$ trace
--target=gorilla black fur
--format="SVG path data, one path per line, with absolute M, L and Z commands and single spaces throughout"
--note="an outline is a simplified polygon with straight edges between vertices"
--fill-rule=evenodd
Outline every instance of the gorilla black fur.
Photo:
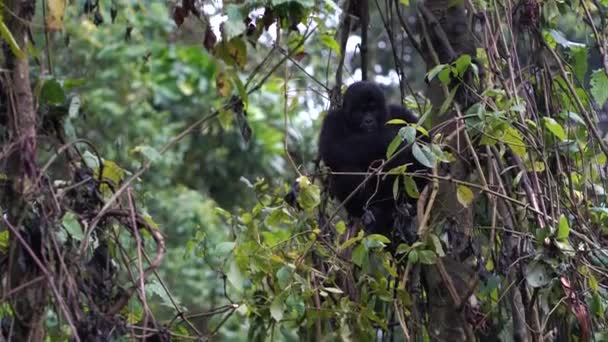
M 385 124 L 389 119 L 398 118 L 410 123 L 416 123 L 418 118 L 402 106 L 387 104 L 382 90 L 374 83 L 364 81 L 351 84 L 344 95 L 342 108 L 328 112 L 322 126 L 319 142 L 319 151 L 321 159 L 333 172 L 368 172 L 371 164 L 377 161 L 386 159 L 386 150 L 398 132 L 401 126 Z M 377 178 L 371 179 L 344 204 L 349 216 L 362 218 L 367 231 L 392 236 L 395 228 L 396 203 L 392 191 L 394 177 L 388 177 L 379 183 Z M 365 175 L 330 175 L 329 193 L 342 202 L 364 181 Z M 406 169 L 410 172 L 424 168 L 412 156 L 410 147 L 397 156 L 382 169 L 387 171 L 399 165 L 412 164 Z M 408 198 L 403 194 L 402 199 L 416 210 L 415 199 Z M 424 183 L 418 180 L 419 191 Z

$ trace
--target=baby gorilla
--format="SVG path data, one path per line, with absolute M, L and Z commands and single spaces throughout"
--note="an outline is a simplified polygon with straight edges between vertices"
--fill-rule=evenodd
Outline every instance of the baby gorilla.
M 388 146 L 398 132 L 400 127 L 395 125 L 386 125 L 387 120 L 398 118 L 410 123 L 416 123 L 418 118 L 402 106 L 388 105 L 380 88 L 372 82 L 358 82 L 349 86 L 344 96 L 342 108 L 328 112 L 322 126 L 319 144 L 320 157 L 332 172 L 368 172 L 373 162 L 385 159 Z M 389 177 L 378 183 L 378 178 L 371 179 L 344 204 L 349 216 L 362 218 L 367 231 L 391 236 L 394 228 L 396 205 L 392 190 L 394 177 Z M 364 181 L 365 175 L 331 175 L 329 190 L 332 195 L 342 202 Z M 409 163 L 408 171 L 424 168 L 412 156 L 410 148 L 397 155 L 382 171 L 387 171 L 396 166 Z M 415 199 L 403 198 L 408 203 L 416 209 Z

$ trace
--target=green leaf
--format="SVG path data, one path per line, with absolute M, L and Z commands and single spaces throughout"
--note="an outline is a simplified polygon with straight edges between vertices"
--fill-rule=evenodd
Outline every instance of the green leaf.
M 40 94 L 40 102 L 48 104 L 61 104 L 65 102 L 66 98 L 64 91 L 62 87 L 56 79 L 50 79 L 45 81 L 41 89 Z
M 335 228 L 336 232 L 340 235 L 344 234 L 346 231 L 346 225 L 344 221 L 342 220 L 340 220 L 340 221 L 336 223 Z
M 340 56 L 340 47 L 339 45 L 333 37 L 333 36 L 327 33 L 325 33 L 321 35 L 320 39 L 321 43 L 335 52 L 337 56 Z
M 458 201 L 463 207 L 467 208 L 472 202 L 474 198 L 474 195 L 472 190 L 468 187 L 464 185 L 458 185 L 457 190 L 457 199 Z
M 321 199 L 320 194 L 321 192 L 319 187 L 314 184 L 312 184 L 308 178 L 304 176 L 300 176 L 297 180 L 300 186 L 300 191 L 297 199 L 298 203 L 303 209 L 307 210 L 311 210 L 317 207 L 320 203 Z
M 608 98 L 608 77 L 603 69 L 599 69 L 594 71 L 591 78 L 591 89 L 590 91 L 592 95 L 598 103 L 599 107 L 603 107 L 605 103 Z
M 393 125 L 404 125 L 408 124 L 408 122 L 402 119 L 395 118 L 395 119 L 388 120 L 386 124 Z
M 408 262 L 412 264 L 416 264 L 418 261 L 419 260 L 418 253 L 416 250 L 412 250 L 408 255 Z
M 404 176 L 404 184 L 406 192 L 406 193 L 410 198 L 417 199 L 419 198 L 420 194 L 416 184 L 412 176 Z
M 150 146 L 144 145 L 140 145 L 135 147 L 132 151 L 132 152 L 136 153 L 140 153 L 143 157 L 151 162 L 155 162 L 157 161 L 161 158 L 161 154 L 154 148 Z
M 158 281 L 159 280 L 154 279 L 149 283 L 147 283 L 145 287 L 146 293 L 150 296 L 154 294 L 161 298 L 161 304 L 167 307 L 173 308 L 176 306 L 172 303 L 176 301 L 179 306 L 179 298 L 175 297 L 172 300 L 165 289 Z
M 399 131 L 399 136 L 401 136 L 403 140 L 404 141 L 408 144 L 410 144 L 415 141 L 417 131 L 415 127 L 409 125 L 405 127 L 402 127 Z
M 370 240 L 373 240 L 381 242 L 386 244 L 390 243 L 390 239 L 389 239 L 383 235 L 379 234 L 371 234 L 366 237 L 366 238 Z
M 283 318 L 284 306 L 283 300 L 280 296 L 276 296 L 271 304 L 270 308 L 270 312 L 272 317 L 276 322 L 280 322 Z
M 448 67 L 440 71 L 438 75 L 438 78 L 442 85 L 449 86 L 451 79 L 451 75 L 452 69 Z
M 395 253 L 396 253 L 396 255 L 404 254 L 409 252 L 412 248 L 412 247 L 405 243 L 400 243 L 402 244 L 399 244 Z
M 437 115 L 440 116 L 447 112 L 451 107 L 456 93 L 460 85 L 456 85 L 450 92 L 448 96 L 444 101 Z
M 342 294 L 344 293 L 341 289 L 333 287 L 323 287 L 322 289 L 327 292 L 338 294 Z
M 237 289 L 243 289 L 244 282 L 244 278 L 239 267 L 238 266 L 234 260 L 230 264 L 228 272 L 226 274 L 228 281 Z
M 514 153 L 521 157 L 525 157 L 526 153 L 526 147 L 520 132 L 516 129 L 511 126 L 504 126 L 503 140 L 511 149 Z
M 364 246 L 363 244 L 359 244 L 352 252 L 352 262 L 359 267 L 362 267 L 367 257 L 367 251 Z
M 437 260 L 437 256 L 434 251 L 428 250 L 420 250 L 418 254 L 420 263 L 430 265 L 435 264 Z
M 440 240 L 438 236 L 434 234 L 429 234 L 429 238 L 430 238 L 434 247 L 435 253 L 440 257 L 446 256 L 444 251 Z
M 7 255 L 9 244 L 9 231 L 7 230 L 3 230 L 5 231 L 0 231 L 0 253 Z
M 546 128 L 561 141 L 565 141 L 567 138 L 566 134 L 563 128 L 557 121 L 552 118 L 548 117 L 543 117 L 543 121 Z
M 453 64 L 454 66 L 458 76 L 463 77 L 466 71 L 469 67 L 471 64 L 471 56 L 467 54 L 462 54 Z
M 389 145 L 387 149 L 386 155 L 387 159 L 389 158 L 396 152 L 402 141 L 400 135 L 396 135 L 398 136 L 395 136 Z
M 431 69 L 427 74 L 427 79 L 429 82 L 433 80 L 440 72 L 448 67 L 446 64 L 439 64 Z
M 574 47 L 580 48 L 586 46 L 583 44 L 579 43 L 571 41 L 570 41 L 564 36 L 563 32 L 554 29 L 550 29 L 549 34 L 554 38 L 555 42 L 562 46 L 567 48 Z
M 267 216 L 264 222 L 266 226 L 271 227 L 276 227 L 283 223 L 288 223 L 292 220 L 286 208 L 282 207 L 277 207 L 279 208 L 272 209 L 270 215 Z
M 584 83 L 586 74 L 588 69 L 588 49 L 585 47 L 573 47 L 571 50 L 573 61 L 573 67 L 574 73 L 577 78 L 579 82 Z
M 430 149 L 425 145 L 421 145 L 415 142 L 412 147 L 412 151 L 413 155 L 417 161 L 428 168 L 432 168 L 434 164 L 435 159 L 434 155 Z
M 103 160 L 103 171 L 102 179 L 111 181 L 112 183 L 116 185 L 121 183 L 125 176 L 125 170 L 123 169 L 114 162 L 109 160 Z
M 393 188 L 392 186 L 393 194 L 393 198 L 396 199 L 398 198 L 399 192 L 399 179 L 400 178 L 396 177 L 393 182 Z
M 215 256 L 222 258 L 228 256 L 234 249 L 236 245 L 236 243 L 232 241 L 227 241 L 219 243 L 215 246 L 214 255 Z
M 558 226 L 558 230 L 556 236 L 557 239 L 563 241 L 567 241 L 569 236 L 570 230 L 569 224 L 568 220 L 565 215 L 562 214 L 560 217 Z
M 292 268 L 287 266 L 283 266 L 278 270 L 276 274 L 278 282 L 279 287 L 282 288 L 286 288 L 289 284 L 292 278 L 292 274 L 293 270 Z
M 76 217 L 73 213 L 69 212 L 65 214 L 62 220 L 62 224 L 66 231 L 71 235 L 73 239 L 80 241 L 84 238 L 84 233 L 82 228 Z

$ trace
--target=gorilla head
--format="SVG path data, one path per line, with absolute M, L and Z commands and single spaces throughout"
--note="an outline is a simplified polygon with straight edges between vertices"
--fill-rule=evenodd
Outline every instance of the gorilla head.
M 388 119 L 388 111 L 387 106 L 383 92 L 378 86 L 371 82 L 365 81 L 357 82 L 348 87 L 344 96 L 342 112 L 347 116 L 346 120 L 352 132 L 363 132 L 368 133 L 377 131 L 385 124 Z

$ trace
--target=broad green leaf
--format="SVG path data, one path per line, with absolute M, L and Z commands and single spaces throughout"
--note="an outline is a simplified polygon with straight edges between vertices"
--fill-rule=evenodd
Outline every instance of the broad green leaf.
M 418 253 L 416 250 L 412 250 L 408 255 L 408 262 L 412 264 L 416 264 L 418 262 L 419 258 Z
M 446 64 L 439 64 L 431 69 L 427 74 L 427 79 L 428 81 L 432 81 L 440 72 L 448 67 Z
M 451 81 L 451 76 L 452 68 L 448 67 L 440 71 L 438 75 L 438 78 L 442 85 L 446 86 L 450 86 L 449 85 Z
M 69 212 L 65 214 L 62 220 L 62 224 L 66 231 L 71 235 L 73 239 L 80 241 L 84 238 L 84 233 L 82 228 L 76 217 L 73 213 Z
M 230 264 L 228 272 L 226 274 L 228 281 L 237 289 L 243 289 L 244 282 L 244 278 L 239 267 L 238 266 L 234 260 Z
M 521 157 L 525 157 L 526 153 L 526 147 L 524 143 L 520 132 L 516 129 L 511 126 L 506 125 L 504 129 L 503 140 L 511 149 L 514 153 Z
M 433 251 L 429 250 L 420 250 L 418 254 L 420 263 L 429 265 L 434 264 L 435 264 L 437 259 L 437 255 Z
M 463 77 L 466 71 L 469 67 L 471 64 L 471 56 L 467 54 L 463 54 L 454 62 L 453 63 L 454 66 L 458 76 Z
M 214 255 L 221 258 L 228 256 L 234 249 L 236 245 L 236 243 L 232 241 L 223 241 L 225 242 L 218 243 L 215 247 L 214 251 Z
M 114 162 L 109 160 L 103 160 L 103 173 L 102 178 L 111 182 L 116 185 L 121 183 L 125 176 L 125 170 L 123 169 Z
M 367 257 L 367 251 L 364 246 L 363 244 L 359 244 L 352 252 L 352 262 L 359 267 L 363 267 Z
M 344 234 L 346 231 L 346 225 L 344 221 L 342 220 L 341 220 L 336 223 L 335 228 L 336 232 L 340 235 Z
M 66 101 L 66 97 L 64 91 L 62 87 L 56 79 L 50 79 L 45 81 L 41 89 L 40 94 L 40 102 L 48 104 L 61 104 Z
M 390 244 L 390 239 L 389 239 L 383 235 L 379 234 L 371 234 L 367 236 L 366 239 L 373 240 L 388 244 L 389 242 Z
M 566 38 L 562 32 L 554 29 L 550 29 L 549 34 L 554 38 L 555 42 L 562 46 L 567 48 L 574 47 L 581 48 L 585 46 L 584 44 L 579 43 L 571 41 L 570 41 Z
M 567 138 L 566 133 L 563 128 L 557 121 L 552 118 L 548 117 L 543 117 L 543 121 L 546 128 L 555 136 L 562 141 L 565 141 Z
M 278 282 L 279 287 L 285 289 L 288 285 L 292 278 L 293 269 L 292 268 L 287 266 L 283 266 L 278 270 L 276 274 Z
M 571 47 L 571 52 L 573 60 L 573 67 L 574 73 L 577 78 L 579 82 L 584 83 L 586 74 L 588 69 L 588 49 L 585 47 Z
M 598 103 L 599 107 L 603 107 L 605 103 L 608 98 L 608 77 L 603 69 L 599 69 L 594 71 L 591 78 L 591 89 L 590 91 L 592 95 Z
M 159 282 L 154 278 L 152 281 L 146 284 L 145 289 L 147 295 L 150 296 L 154 294 L 161 298 L 161 305 L 171 308 L 175 308 L 175 304 L 173 302 L 179 303 L 179 298 L 174 297 L 173 299 L 170 298 L 167 292 Z
M 282 299 L 281 296 L 276 296 L 271 304 L 270 308 L 270 312 L 272 317 L 276 322 L 280 322 L 282 320 L 284 311 L 284 304 Z
M 266 226 L 271 227 L 276 227 L 280 225 L 281 224 L 288 223 L 292 220 L 286 208 L 282 207 L 277 207 L 279 208 L 272 209 L 270 215 L 267 216 L 264 222 Z
M 152 162 L 158 161 L 161 157 L 161 154 L 154 148 L 150 146 L 144 145 L 140 145 L 135 147 L 131 152 L 138 153 L 144 156 L 144 158 Z
M 409 126 L 403 127 L 399 130 L 399 134 L 406 143 L 406 144 L 410 144 L 415 141 L 416 135 L 416 131 L 417 131 L 415 127 L 408 125 Z
M 417 185 L 412 176 L 404 176 L 404 184 L 407 196 L 414 199 L 418 199 L 420 195 L 419 190 L 417 187 Z
M 321 43 L 335 52 L 337 56 L 340 56 L 340 46 L 333 37 L 332 35 L 325 33 L 321 35 L 320 39 Z
M 567 241 L 568 237 L 569 237 L 570 229 L 568 220 L 565 215 L 562 214 L 559 219 L 558 231 L 557 232 L 556 237 L 558 240 Z
M 457 190 L 457 199 L 460 204 L 465 208 L 469 206 L 472 202 L 474 198 L 474 195 L 472 190 L 468 187 L 464 185 L 458 185 Z
M 412 146 L 412 151 L 413 155 L 417 161 L 428 168 L 432 168 L 434 164 L 434 155 L 426 145 L 421 145 L 415 142 Z
M 311 210 L 315 208 L 319 205 L 321 200 L 320 195 L 321 192 L 318 186 L 310 182 L 307 177 L 301 175 L 297 180 L 300 186 L 300 191 L 297 199 L 298 203 L 303 209 L 307 210 Z

